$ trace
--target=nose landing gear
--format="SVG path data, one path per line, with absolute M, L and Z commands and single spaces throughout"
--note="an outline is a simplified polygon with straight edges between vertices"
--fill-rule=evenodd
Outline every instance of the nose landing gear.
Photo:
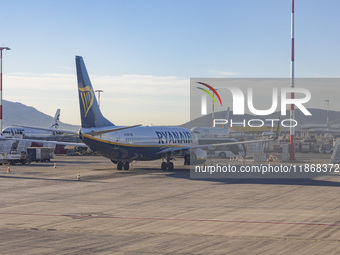
M 170 171 L 174 170 L 174 166 L 173 162 L 169 161 L 172 160 L 171 155 L 171 153 L 168 153 L 166 158 L 166 162 L 163 161 L 161 165 L 161 170 L 164 171 L 168 170 Z

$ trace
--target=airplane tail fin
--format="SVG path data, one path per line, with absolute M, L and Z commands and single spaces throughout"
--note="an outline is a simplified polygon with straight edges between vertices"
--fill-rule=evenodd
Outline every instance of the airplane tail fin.
M 50 127 L 52 129 L 58 129 L 59 127 L 60 111 L 60 109 L 57 109 L 56 113 Z
M 82 57 L 80 56 L 76 56 L 76 65 L 78 85 L 79 100 L 81 117 L 82 128 L 92 128 L 101 127 L 114 126 L 114 124 L 112 123 L 103 116 L 101 112 L 90 80 Z

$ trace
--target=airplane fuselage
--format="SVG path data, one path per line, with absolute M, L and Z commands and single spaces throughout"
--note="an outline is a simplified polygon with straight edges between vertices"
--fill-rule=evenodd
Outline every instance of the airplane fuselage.
M 97 151 L 102 155 L 114 161 L 126 161 L 130 162 L 134 160 L 154 160 L 162 157 L 162 151 L 169 148 L 174 147 L 180 148 L 181 147 L 186 148 L 190 146 L 194 137 L 188 129 L 177 127 L 159 127 L 155 126 L 149 127 L 142 126 L 119 131 L 112 132 L 96 136 L 87 135 L 86 132 L 94 131 L 91 129 L 82 129 L 82 139 L 92 150 Z
M 2 132 L 4 137 L 20 137 L 18 138 L 27 137 L 44 137 L 53 136 L 54 134 L 54 132 L 50 131 L 46 131 L 29 128 L 13 127 L 7 127 L 9 128 L 5 128 Z

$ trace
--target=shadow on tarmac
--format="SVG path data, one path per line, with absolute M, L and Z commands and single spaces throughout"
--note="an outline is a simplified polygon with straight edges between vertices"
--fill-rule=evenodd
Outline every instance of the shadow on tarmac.
M 196 179 L 190 178 L 190 170 L 183 170 L 179 169 L 167 173 L 166 176 L 174 178 L 178 178 L 189 179 L 195 181 L 205 181 L 214 182 L 222 184 L 249 184 L 282 185 L 292 185 L 315 186 L 339 187 L 340 187 L 340 177 L 339 181 L 325 180 L 317 180 L 313 178 L 323 176 L 327 176 L 336 178 L 340 176 L 325 174 L 315 175 L 311 178 L 220 178 L 216 179 L 208 178 L 202 178 Z
M 36 177 L 18 176 L 4 175 L 0 175 L 0 179 L 3 178 L 14 179 L 31 180 L 39 180 L 52 181 L 69 182 L 95 182 L 102 183 L 104 182 L 89 180 L 87 180 L 83 178 L 79 179 L 80 180 L 74 179 L 62 179 L 52 178 L 40 177 Z

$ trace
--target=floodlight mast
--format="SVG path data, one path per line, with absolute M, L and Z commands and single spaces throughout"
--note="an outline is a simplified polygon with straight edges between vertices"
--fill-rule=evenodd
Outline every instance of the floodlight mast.
M 100 108 L 100 94 L 105 91 L 101 90 L 95 90 L 95 92 L 98 92 L 98 104 Z
M 2 125 L 3 115 L 2 98 L 2 89 L 3 85 L 2 80 L 2 51 L 5 50 L 10 50 L 10 48 L 8 47 L 0 47 L 0 134 L 2 137 Z
M 290 79 L 291 83 L 291 88 L 294 88 L 294 39 L 294 0 L 292 0 L 291 3 L 291 70 L 290 75 L 291 75 Z M 292 125 L 293 120 L 295 120 L 294 108 L 294 104 L 290 104 L 290 117 L 291 121 L 290 130 L 290 160 L 292 161 L 296 160 L 295 155 L 295 129 L 294 125 Z M 294 92 L 291 92 L 291 99 L 294 99 Z
M 330 100 L 328 99 L 324 101 L 327 103 L 327 131 L 329 128 L 329 104 Z

